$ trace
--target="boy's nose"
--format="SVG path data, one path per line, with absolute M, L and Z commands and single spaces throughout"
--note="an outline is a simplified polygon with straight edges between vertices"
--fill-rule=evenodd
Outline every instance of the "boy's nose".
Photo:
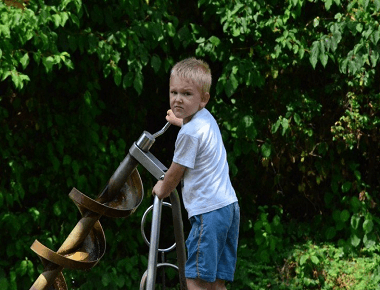
M 175 100 L 176 101 L 180 103 L 182 103 L 182 96 L 179 94 L 177 94 Z

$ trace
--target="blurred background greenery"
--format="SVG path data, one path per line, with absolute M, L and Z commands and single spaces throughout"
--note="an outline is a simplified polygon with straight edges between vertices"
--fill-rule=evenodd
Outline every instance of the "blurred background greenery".
M 215 0 L 184 1 L 174 0 L 105 0 L 83 1 L 6 0 L 0 2 L 0 148 L 1 152 L 0 181 L 0 289 L 28 289 L 44 268 L 38 258 L 29 248 L 35 239 L 56 251 L 81 216 L 67 195 L 73 186 L 94 199 L 98 195 L 133 143 L 144 130 L 154 133 L 163 127 L 168 103 L 168 78 L 171 66 L 185 57 L 196 56 L 209 62 L 213 75 L 213 85 L 208 109 L 214 114 L 221 129 L 228 155 L 232 181 L 238 195 L 242 211 L 239 257 L 235 281 L 228 289 L 380 289 L 379 244 L 379 123 L 380 113 L 379 76 L 380 0 L 268 0 L 245 1 Z M 63 270 L 69 289 L 137 289 L 146 266 L 148 249 L 140 236 L 140 219 L 151 202 L 151 189 L 155 181 L 143 168 L 139 168 L 145 191 L 145 199 L 133 216 L 126 219 L 101 218 L 107 241 L 106 255 L 92 270 L 87 272 Z M 153 146 L 152 153 L 166 165 L 170 165 L 178 129 L 171 127 Z M 175 272 L 169 271 L 167 279 L 173 289 L 178 289 Z M 171 243 L 172 232 L 163 230 L 163 242 Z M 188 231 L 188 223 L 184 214 L 185 236 Z

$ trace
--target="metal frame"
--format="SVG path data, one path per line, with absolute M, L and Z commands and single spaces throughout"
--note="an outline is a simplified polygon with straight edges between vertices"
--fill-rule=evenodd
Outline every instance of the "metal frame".
M 97 264 L 105 252 L 105 236 L 99 220 L 103 216 L 116 218 L 121 217 L 127 217 L 135 211 L 143 199 L 143 188 L 141 179 L 136 168 L 139 163 L 147 169 L 157 179 L 163 179 L 167 169 L 160 161 L 151 154 L 149 150 L 155 141 L 155 138 L 163 134 L 169 127 L 171 123 L 167 123 L 162 129 L 153 135 L 145 131 L 131 147 L 127 155 L 118 167 L 99 196 L 94 200 L 74 188 L 69 195 L 81 213 L 82 217 L 58 250 L 55 252 L 44 246 L 36 239 L 31 248 L 40 258 L 44 266 L 44 270 L 35 281 L 29 290 L 45 290 L 49 289 L 62 290 L 67 290 L 67 286 L 62 272 L 64 268 L 88 270 Z M 152 229 L 148 263 L 148 268 L 141 282 L 143 286 L 147 280 L 147 289 L 154 289 L 157 268 L 168 266 L 179 270 L 181 290 L 187 289 L 184 271 L 186 256 L 184 245 L 183 227 L 180 202 L 177 191 L 173 191 L 170 196 L 172 211 L 178 266 L 166 263 L 157 264 L 158 247 L 161 217 L 161 212 L 163 201 L 155 197 L 153 207 Z
M 140 290 L 143 290 L 146 283 L 146 290 L 153 290 L 155 286 L 156 275 L 158 267 L 172 267 L 178 269 L 179 273 L 180 286 L 182 290 L 186 290 L 185 266 L 186 258 L 182 218 L 179 195 L 175 189 L 170 196 L 173 220 L 175 239 L 175 243 L 171 248 L 162 250 L 158 248 L 159 246 L 159 240 L 161 220 L 161 216 L 163 201 L 156 196 L 155 196 L 153 205 L 145 212 L 142 222 L 142 233 L 143 231 L 143 224 L 145 221 L 146 214 L 153 209 L 152 223 L 149 247 L 148 268 L 144 274 L 140 284 Z M 169 127 L 170 124 L 169 121 L 161 130 L 153 135 L 145 131 L 140 137 L 138 141 L 133 144 L 129 150 L 129 154 L 133 157 L 153 175 L 158 180 L 163 179 L 167 170 L 167 168 L 149 151 L 155 140 L 155 138 L 163 134 Z M 177 260 L 178 266 L 167 263 L 158 264 L 158 252 L 164 252 L 174 247 L 176 248 L 177 254 Z M 142 235 L 147 242 L 147 240 L 144 234 Z

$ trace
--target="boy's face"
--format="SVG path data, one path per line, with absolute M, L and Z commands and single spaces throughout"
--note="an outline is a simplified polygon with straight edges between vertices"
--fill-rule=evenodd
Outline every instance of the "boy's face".
M 172 76 L 170 80 L 170 107 L 177 118 L 183 119 L 183 125 L 190 121 L 193 115 L 201 109 L 205 107 L 209 99 L 209 93 L 202 93 L 201 89 L 195 84 L 189 80 L 175 76 Z

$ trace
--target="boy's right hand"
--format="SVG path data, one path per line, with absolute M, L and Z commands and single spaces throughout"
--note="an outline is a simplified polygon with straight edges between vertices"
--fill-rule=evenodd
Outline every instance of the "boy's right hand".
M 171 109 L 170 109 L 167 111 L 166 120 L 173 125 L 180 127 L 181 127 L 183 123 L 183 119 L 178 118 L 176 117 Z

